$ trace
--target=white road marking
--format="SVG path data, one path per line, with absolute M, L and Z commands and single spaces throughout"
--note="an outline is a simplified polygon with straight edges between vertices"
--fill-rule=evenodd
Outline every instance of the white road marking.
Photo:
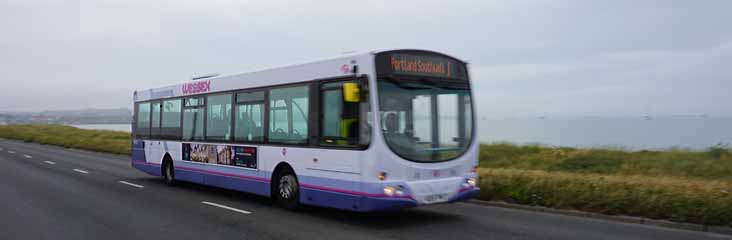
M 13 151 L 6 151 L 11 154 L 15 154 L 17 152 Z
M 25 158 L 32 158 L 32 156 L 28 155 L 24 155 Z
M 73 169 L 74 171 L 82 173 L 87 174 L 90 172 L 78 169 Z
M 120 183 L 135 187 L 140 188 L 144 188 L 144 186 L 128 182 L 124 181 L 117 181 Z
M 50 161 L 44 161 L 45 163 L 53 165 L 57 163 Z
M 205 201 L 201 202 L 201 203 L 217 207 L 233 211 L 238 212 L 244 214 L 251 214 L 251 212 L 227 206 L 215 203 Z

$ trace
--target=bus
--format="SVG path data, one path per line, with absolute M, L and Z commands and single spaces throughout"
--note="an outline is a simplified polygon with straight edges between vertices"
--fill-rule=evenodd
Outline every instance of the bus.
M 358 52 L 315 61 L 258 71 L 227 75 L 198 77 L 180 84 L 134 91 L 134 106 L 131 163 L 133 167 L 151 175 L 160 176 L 167 184 L 183 181 L 235 190 L 270 197 L 278 204 L 289 209 L 310 205 L 362 212 L 394 210 L 418 206 L 467 200 L 478 195 L 477 178 L 478 152 L 474 108 L 467 63 L 457 58 L 434 51 L 410 49 Z

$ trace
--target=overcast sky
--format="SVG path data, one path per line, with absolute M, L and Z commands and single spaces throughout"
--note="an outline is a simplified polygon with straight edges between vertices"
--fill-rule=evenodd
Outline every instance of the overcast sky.
M 487 1 L 295 1 L 289 2 L 232 0 L 182 1 L 121 0 L 117 1 L 72 1 L 0 0 L 0 111 L 31 111 L 66 109 L 131 107 L 132 90 L 185 81 L 195 74 L 241 72 L 336 55 L 346 51 L 391 48 L 424 48 L 444 52 L 470 61 L 479 116 L 532 116 L 536 115 L 605 116 L 624 116 L 686 114 L 709 114 L 715 116 L 732 116 L 732 1 L 637 1 L 587 1 Z

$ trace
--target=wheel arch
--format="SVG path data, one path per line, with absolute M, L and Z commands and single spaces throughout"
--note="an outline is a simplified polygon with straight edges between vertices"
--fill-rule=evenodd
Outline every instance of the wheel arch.
M 294 169 L 289 163 L 285 162 L 281 162 L 276 165 L 276 166 L 272 172 L 272 174 L 270 180 L 270 197 L 274 198 L 274 193 L 276 193 L 276 189 L 277 184 L 275 184 L 281 173 L 287 170 L 291 171 L 295 176 L 297 179 L 297 174 Z

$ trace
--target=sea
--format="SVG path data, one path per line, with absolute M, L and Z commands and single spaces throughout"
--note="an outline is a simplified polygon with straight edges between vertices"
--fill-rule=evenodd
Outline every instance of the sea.
M 479 141 L 485 143 L 508 142 L 522 145 L 535 144 L 550 146 L 580 147 L 591 148 L 606 148 L 630 150 L 658 150 L 671 149 L 702 150 L 717 145 L 732 146 L 732 118 L 712 118 L 707 118 L 568 118 L 562 119 L 540 118 L 509 118 L 479 119 L 477 125 Z M 131 124 L 88 124 L 72 126 L 85 129 L 98 129 L 130 132 Z

